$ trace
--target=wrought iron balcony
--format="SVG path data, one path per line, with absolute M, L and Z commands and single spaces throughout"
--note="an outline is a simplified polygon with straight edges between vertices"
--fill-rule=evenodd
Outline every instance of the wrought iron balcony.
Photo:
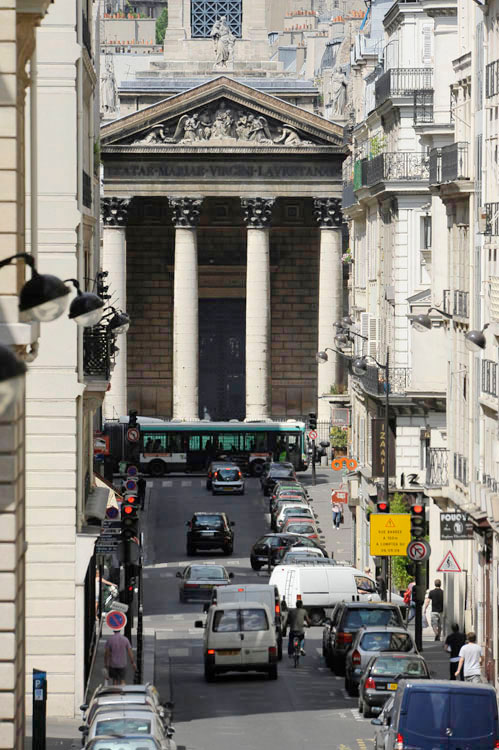
M 108 331 L 108 326 L 96 326 L 92 328 L 85 328 L 83 334 L 83 364 L 84 376 L 107 381 L 110 379 L 111 367 L 111 350 L 113 342 L 113 338 Z
M 462 180 L 470 180 L 470 175 L 468 157 L 468 142 L 456 142 L 448 146 L 430 150 L 430 184 L 434 185 Z
M 430 150 L 429 161 L 429 185 L 436 185 L 442 182 L 441 176 L 442 172 L 442 148 L 435 148 Z
M 82 40 L 85 47 L 91 59 L 92 57 L 92 50 L 91 35 L 87 17 L 86 17 L 85 13 L 82 13 Z
M 415 92 L 425 91 L 433 89 L 433 70 L 430 68 L 394 68 L 389 70 L 378 78 L 375 83 L 375 96 L 376 108 L 384 102 L 393 97 L 413 96 Z
M 92 208 L 92 181 L 90 175 L 84 170 L 82 170 L 83 174 L 83 190 L 82 201 L 84 206 L 90 209 Z
M 414 112 L 413 117 L 414 125 L 419 125 L 427 123 L 433 123 L 434 117 L 433 99 L 434 95 L 433 89 L 422 90 L 414 91 Z
M 448 449 L 444 448 L 429 448 L 427 458 L 426 480 L 425 482 L 426 486 L 434 488 L 439 487 L 444 487 L 448 485 Z
M 428 159 L 424 154 L 413 152 L 390 152 L 380 154 L 367 162 L 367 185 L 371 186 L 380 182 L 399 181 L 427 181 L 429 177 Z
M 355 204 L 357 201 L 354 190 L 354 185 L 353 181 L 349 181 L 343 184 L 342 199 L 342 207 L 346 208 Z
M 358 377 L 364 391 L 374 396 L 386 396 L 386 382 L 383 377 L 384 371 L 378 367 L 369 365 L 364 376 Z M 390 395 L 405 395 L 411 384 L 412 370 L 409 368 L 390 368 Z
M 453 461 L 454 477 L 457 481 L 466 486 L 468 484 L 467 461 L 467 457 L 457 453 L 453 453 Z
M 486 211 L 486 224 L 485 233 L 486 235 L 497 236 L 499 235 L 499 202 L 492 203 L 485 203 Z

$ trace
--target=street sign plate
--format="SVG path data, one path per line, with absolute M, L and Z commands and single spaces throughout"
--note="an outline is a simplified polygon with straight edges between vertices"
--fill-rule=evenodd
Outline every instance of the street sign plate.
M 370 518 L 370 552 L 371 556 L 405 556 L 408 544 L 411 538 L 410 529 L 410 514 L 397 514 L 371 513 Z
M 450 549 L 445 556 L 441 564 L 437 569 L 438 572 L 446 572 L 451 573 L 462 572 L 462 569 Z
M 127 438 L 128 442 L 138 442 L 140 435 L 139 429 L 134 427 L 132 427 L 127 430 Z
M 120 612 L 125 613 L 128 611 L 129 607 L 127 604 L 117 601 L 113 601 L 112 604 L 113 610 L 116 611 Z
M 413 561 L 418 562 L 422 562 L 426 561 L 429 557 L 431 553 L 431 548 L 428 542 L 424 540 L 412 540 L 407 547 L 407 556 Z
M 348 502 L 348 493 L 347 491 L 339 490 L 332 490 L 331 497 L 331 502 L 333 503 L 335 502 L 347 504 Z
M 136 466 L 132 465 L 130 465 L 127 470 L 127 475 L 130 476 L 137 476 L 138 474 L 138 469 Z
M 137 492 L 137 480 L 134 478 L 128 478 L 125 483 L 125 487 L 127 491 L 127 492 L 132 493 Z
M 442 512 L 440 515 L 440 540 L 447 540 L 473 539 L 474 533 L 474 528 L 472 518 L 468 513 L 462 512 Z
M 106 510 L 106 518 L 112 520 L 110 519 L 115 519 L 118 517 L 119 513 L 119 509 L 115 506 L 109 506 Z
M 125 614 L 119 611 L 113 610 L 107 614 L 106 619 L 106 625 L 113 630 L 120 630 L 124 628 L 127 622 L 127 618 Z
M 311 440 L 316 440 L 317 438 L 317 431 L 313 430 L 310 430 L 308 434 L 308 438 Z

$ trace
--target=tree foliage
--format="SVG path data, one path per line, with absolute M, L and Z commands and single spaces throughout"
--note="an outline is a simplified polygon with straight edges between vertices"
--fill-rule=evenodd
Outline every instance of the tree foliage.
M 406 590 L 413 577 L 408 571 L 408 566 L 410 562 L 409 558 L 405 556 L 392 557 L 392 576 L 395 587 L 400 590 Z M 390 513 L 409 513 L 410 509 L 404 496 L 400 493 L 395 493 L 390 500 Z
M 168 23 L 168 10 L 166 6 L 156 21 L 156 44 L 163 44 L 166 30 Z

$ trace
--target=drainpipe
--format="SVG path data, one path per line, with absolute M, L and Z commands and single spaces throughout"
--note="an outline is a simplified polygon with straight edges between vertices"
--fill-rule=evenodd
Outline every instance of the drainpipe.
M 37 136 L 38 132 L 37 123 L 37 62 L 36 45 L 30 60 L 30 189 L 31 193 L 30 200 L 30 213 L 31 233 L 30 231 L 31 254 L 34 259 L 36 268 L 38 265 L 38 186 L 37 153 Z

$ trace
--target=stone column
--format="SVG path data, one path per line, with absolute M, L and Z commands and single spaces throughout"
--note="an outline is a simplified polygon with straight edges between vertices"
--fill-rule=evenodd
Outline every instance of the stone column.
M 199 420 L 198 393 L 199 389 L 198 314 L 198 277 L 197 232 L 202 200 L 189 198 L 175 198 L 169 200 L 173 210 L 173 222 L 175 226 L 174 307 L 173 362 L 173 418 L 188 420 Z
M 114 306 L 126 312 L 126 268 L 127 264 L 126 249 L 126 226 L 130 199 L 120 199 L 112 197 L 101 199 L 101 209 L 103 225 L 103 246 L 102 267 L 110 273 L 108 277 L 110 288 L 118 296 Z M 116 346 L 120 349 L 115 358 L 115 365 L 112 376 L 112 383 L 111 390 L 106 394 L 103 405 L 104 419 L 114 419 L 128 414 L 127 389 L 127 334 L 122 334 L 116 338 Z
M 314 212 L 320 227 L 319 309 L 318 318 L 318 351 L 322 351 L 329 347 L 334 347 L 334 338 L 336 331 L 333 324 L 341 319 L 343 312 L 343 276 L 341 255 L 342 249 L 342 234 L 341 230 L 342 216 L 339 199 L 335 198 L 314 199 Z M 342 370 L 342 357 L 328 351 L 328 362 L 318 365 L 318 397 L 329 394 L 332 386 L 340 383 Z M 330 409 L 327 399 L 318 398 L 318 420 L 328 420 L 330 416 Z
M 269 417 L 269 373 L 270 351 L 270 276 L 269 253 L 269 227 L 274 199 L 260 198 L 242 199 L 247 229 L 247 270 L 246 293 L 246 420 L 265 419 Z

